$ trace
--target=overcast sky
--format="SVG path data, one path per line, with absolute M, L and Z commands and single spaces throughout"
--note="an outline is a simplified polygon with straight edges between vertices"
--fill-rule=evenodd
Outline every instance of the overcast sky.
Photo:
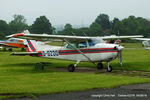
M 54 25 L 63 25 L 67 23 L 69 23 L 73 25 L 78 25 L 85 24 L 83 25 L 91 24 L 96 18 L 100 13 L 104 13 L 109 15 L 111 20 L 115 17 L 117 17 L 120 19 L 122 19 L 128 17 L 129 15 L 133 15 L 143 17 L 149 19 L 150 19 L 150 0 L 0 0 L 0 19 L 10 22 L 13 18 L 12 16 L 15 14 L 19 14 L 24 15 L 27 20 L 27 22 L 30 26 L 36 18 L 42 15 L 44 15 L 49 19 L 53 26 Z

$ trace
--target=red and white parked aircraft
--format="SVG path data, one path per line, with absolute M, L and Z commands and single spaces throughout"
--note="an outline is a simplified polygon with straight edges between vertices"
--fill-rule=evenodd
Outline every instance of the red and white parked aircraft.
M 97 61 L 98 62 L 97 67 L 99 69 L 103 68 L 103 66 L 102 62 L 107 62 L 107 71 L 110 72 L 112 71 L 112 67 L 108 63 L 118 57 L 119 54 L 120 58 L 120 63 L 122 66 L 122 56 L 121 51 L 123 48 L 123 47 L 117 44 L 109 44 L 102 40 L 104 39 L 110 39 L 114 38 L 116 39 L 121 38 L 125 38 L 144 37 L 140 35 L 132 36 L 116 36 L 94 37 L 90 37 L 74 36 L 56 35 L 38 34 L 33 34 L 17 33 L 19 34 L 14 34 L 6 37 L 12 37 L 26 39 L 28 48 L 29 48 L 28 52 L 14 53 L 11 54 L 14 55 L 27 55 L 41 57 L 46 58 L 50 58 L 68 60 L 72 60 L 77 62 L 74 64 L 70 64 L 68 67 L 68 71 L 71 72 L 75 71 L 75 68 L 80 61 L 87 62 L 92 62 L 95 66 Z M 47 40 L 49 41 L 51 39 L 60 39 L 67 43 L 68 44 L 63 47 L 53 46 L 48 45 L 44 45 L 38 44 L 37 40 Z

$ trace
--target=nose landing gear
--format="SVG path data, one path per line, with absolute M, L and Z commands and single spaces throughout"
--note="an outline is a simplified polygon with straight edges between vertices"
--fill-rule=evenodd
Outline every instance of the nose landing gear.
M 111 67 L 108 61 L 107 63 L 107 72 L 112 72 L 112 65 Z
M 112 66 L 110 66 L 109 62 L 105 63 L 107 64 L 107 72 L 112 72 Z M 102 62 L 99 62 L 97 65 L 97 69 L 101 70 L 102 68 L 103 70 L 103 66 Z

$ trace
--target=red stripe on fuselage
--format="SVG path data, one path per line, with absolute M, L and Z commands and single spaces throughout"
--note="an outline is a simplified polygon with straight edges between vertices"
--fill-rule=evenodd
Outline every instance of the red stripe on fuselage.
M 80 49 L 80 51 L 85 50 L 83 51 L 90 50 L 104 50 L 113 49 L 115 48 L 92 48 L 90 49 Z M 72 51 L 78 51 L 76 50 L 59 50 L 59 52 L 63 52 Z
M 118 50 L 111 50 L 113 49 L 115 48 L 93 48 L 91 49 L 80 49 L 82 53 L 83 51 L 84 54 L 93 53 L 107 53 L 114 52 L 118 52 Z M 66 55 L 77 54 L 81 54 L 76 50 L 59 50 L 59 52 L 62 52 L 58 54 L 60 55 Z M 109 50 L 111 51 L 89 51 L 87 50 Z M 84 52 L 87 51 L 88 51 L 88 52 Z M 74 51 L 75 51 L 75 52 L 74 53 Z M 66 52 L 67 52 L 67 53 L 66 54 Z M 70 53 L 69 54 L 69 52 L 70 52 Z
M 43 56 L 42 53 L 42 51 L 39 51 L 37 56 L 39 57 Z

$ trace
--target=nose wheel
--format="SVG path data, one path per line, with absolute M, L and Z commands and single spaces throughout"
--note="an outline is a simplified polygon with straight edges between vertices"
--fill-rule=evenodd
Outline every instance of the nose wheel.
M 111 67 L 108 61 L 107 63 L 107 72 L 112 72 L 112 65 Z

